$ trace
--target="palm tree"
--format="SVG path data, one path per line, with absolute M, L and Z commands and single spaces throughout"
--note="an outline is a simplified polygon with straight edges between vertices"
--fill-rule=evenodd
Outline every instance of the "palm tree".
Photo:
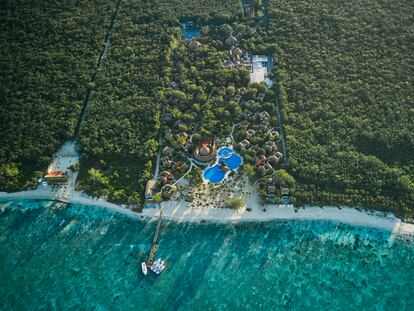
M 161 207 L 161 205 L 160 207 L 161 203 L 163 200 L 160 192 L 156 192 L 158 193 L 155 193 L 153 199 L 157 204 L 159 208 Z

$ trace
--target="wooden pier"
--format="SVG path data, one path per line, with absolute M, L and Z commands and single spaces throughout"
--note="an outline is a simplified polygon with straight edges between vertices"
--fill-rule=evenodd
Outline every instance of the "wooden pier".
M 153 259 L 157 250 L 158 245 L 157 244 L 158 237 L 160 229 L 162 218 L 162 209 L 160 209 L 160 213 L 159 215 L 157 224 L 156 229 L 154 234 L 151 248 L 147 262 L 146 261 L 147 267 L 149 267 L 153 264 L 154 260 Z

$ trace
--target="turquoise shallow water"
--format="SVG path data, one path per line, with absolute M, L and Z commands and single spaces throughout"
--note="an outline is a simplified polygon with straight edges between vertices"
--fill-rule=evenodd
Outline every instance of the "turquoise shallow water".
M 284 221 L 256 224 L 223 225 L 215 224 L 179 224 L 165 221 L 161 231 L 158 255 L 167 259 L 168 268 L 159 276 L 144 277 L 140 271 L 140 262 L 146 258 L 155 226 L 155 222 L 133 220 L 112 212 L 88 206 L 65 206 L 53 209 L 48 202 L 15 202 L 12 207 L 0 213 L 0 310 L 175 310 L 414 310 L 414 241 L 410 238 L 394 237 L 387 232 L 327 222 L 303 221 Z

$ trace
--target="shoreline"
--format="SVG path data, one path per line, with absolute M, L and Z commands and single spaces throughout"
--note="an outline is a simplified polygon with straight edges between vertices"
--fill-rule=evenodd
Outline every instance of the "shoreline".
M 362 210 L 350 207 L 318 206 L 306 206 L 299 208 L 295 208 L 291 205 L 274 205 L 260 206 L 257 196 L 249 196 L 246 201 L 246 206 L 250 211 L 245 208 L 238 211 L 226 208 L 191 207 L 189 202 L 182 201 L 171 201 L 160 203 L 163 210 L 163 218 L 180 223 L 184 222 L 195 223 L 217 223 L 268 222 L 282 220 L 329 221 L 351 225 L 380 229 L 390 231 L 394 234 L 409 235 L 414 235 L 414 224 L 406 223 L 390 213 Z M 117 212 L 134 219 L 154 219 L 159 216 L 159 208 L 146 208 L 140 213 L 135 212 L 123 206 L 108 202 L 102 199 L 94 199 L 78 192 L 72 192 L 69 201 L 72 204 L 91 205 L 100 208 L 105 208 Z M 59 199 L 54 194 L 46 189 L 39 189 L 10 193 L 0 192 L 0 199 L 5 203 L 8 201 L 19 201 L 36 200 L 55 201 Z M 266 211 L 262 211 L 265 207 Z

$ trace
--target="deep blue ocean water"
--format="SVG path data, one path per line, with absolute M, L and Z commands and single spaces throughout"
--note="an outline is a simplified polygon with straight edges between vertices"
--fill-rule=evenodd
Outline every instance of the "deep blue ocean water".
M 0 214 L 0 310 L 253 310 L 414 310 L 414 242 L 412 238 L 394 236 L 389 232 L 328 222 L 304 221 L 282 221 L 233 225 L 211 224 L 179 224 L 172 222 L 163 222 L 157 255 L 167 259 L 167 269 L 159 276 L 142 276 L 139 263 L 147 257 L 156 222 L 130 219 L 122 215 L 91 206 L 77 206 L 53 205 L 49 202 L 16 202 Z

